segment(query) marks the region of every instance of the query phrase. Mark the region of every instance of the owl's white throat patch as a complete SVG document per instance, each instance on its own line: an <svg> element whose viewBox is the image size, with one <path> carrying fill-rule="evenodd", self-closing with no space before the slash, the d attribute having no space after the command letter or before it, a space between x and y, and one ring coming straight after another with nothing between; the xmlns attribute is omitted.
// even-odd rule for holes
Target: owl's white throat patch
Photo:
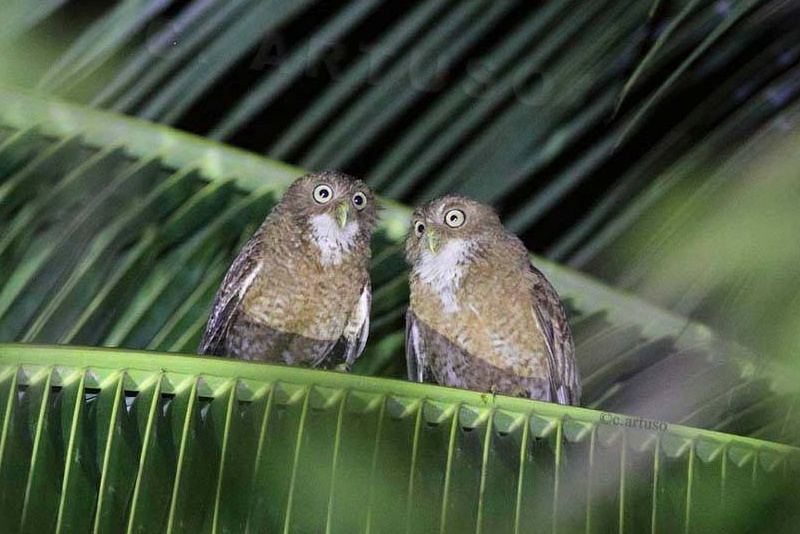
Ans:
<svg viewBox="0 0 800 534"><path fill-rule="evenodd" d="M344 255L354 247L359 228L357 222L351 221L342 229L334 218L328 214L322 214L311 217L311 232L313 241L320 251L320 260L323 265L336 265L341 263Z"/></svg>
<svg viewBox="0 0 800 534"><path fill-rule="evenodd" d="M463 276L466 265L471 253L471 244L461 239L454 239L449 241L436 253L432 253L427 248L423 250L420 260L415 267L415 272L423 283L429 286L441 299L444 311L448 313L457 312L460 308L457 301L456 292Z"/></svg>

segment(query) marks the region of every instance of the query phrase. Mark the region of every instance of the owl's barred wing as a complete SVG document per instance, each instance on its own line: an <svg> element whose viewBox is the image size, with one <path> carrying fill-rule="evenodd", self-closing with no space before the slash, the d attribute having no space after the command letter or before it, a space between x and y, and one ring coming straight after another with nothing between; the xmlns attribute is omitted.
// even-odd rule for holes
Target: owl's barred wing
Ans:
<svg viewBox="0 0 800 534"><path fill-rule="evenodd" d="M344 361L348 369L355 361L363 352L367 342L370 322L370 314L372 298L371 285L368 280L362 290L358 301L350 316L348 323L345 328L343 335L343 340L345 343Z"/></svg>
<svg viewBox="0 0 800 534"><path fill-rule="evenodd" d="M260 231L255 236L249 240L239 253L229 269L216 295L209 319L198 349L198 355L225 355L225 340L230 327L237 313L243 296L252 283L261 268L261 264L257 257L256 250L260 243Z"/></svg>
<svg viewBox="0 0 800 534"><path fill-rule="evenodd" d="M370 313L372 297L370 281L367 281L363 287L358 300L351 313L342 335L318 353L318 358L310 367L324 369L337 369L349 372L354 362L363 352L367 341L370 322Z"/></svg>
<svg viewBox="0 0 800 534"><path fill-rule="evenodd" d="M544 335L547 344L552 386L554 398L559 404L574 405L579 405L581 396L581 386L574 355L574 345L571 332L562 303L556 291L539 270L531 265L531 270L533 277L534 315Z"/></svg>
<svg viewBox="0 0 800 534"><path fill-rule="evenodd" d="M433 378L426 347L426 339L425 330L427 327L420 322L409 306L406 317L406 331L405 342L408 376L409 381L422 382L435 382Z"/></svg>

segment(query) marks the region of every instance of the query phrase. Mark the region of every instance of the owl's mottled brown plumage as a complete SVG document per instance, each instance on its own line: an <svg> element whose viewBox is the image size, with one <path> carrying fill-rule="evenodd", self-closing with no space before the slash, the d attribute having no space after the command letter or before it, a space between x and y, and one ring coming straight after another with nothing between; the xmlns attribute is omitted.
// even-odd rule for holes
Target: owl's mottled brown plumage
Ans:
<svg viewBox="0 0 800 534"><path fill-rule="evenodd" d="M450 196L437 199L418 209L412 217L412 228L406 243L406 257L410 267L410 306L407 314L406 348L410 380L428 381L454 387L519 396L565 404L579 404L581 388L574 356L574 344L562 304L555 290L540 271L532 266L527 250L519 239L505 230L495 212L489 207L464 197Z"/></svg>
<svg viewBox="0 0 800 534"><path fill-rule="evenodd" d="M362 352L368 335L371 292L369 275L370 239L376 224L376 208L373 194L364 182L339 173L325 172L304 176L293 183L256 233L238 254L219 289L198 353L315 367L329 367L339 363L350 365Z"/></svg>

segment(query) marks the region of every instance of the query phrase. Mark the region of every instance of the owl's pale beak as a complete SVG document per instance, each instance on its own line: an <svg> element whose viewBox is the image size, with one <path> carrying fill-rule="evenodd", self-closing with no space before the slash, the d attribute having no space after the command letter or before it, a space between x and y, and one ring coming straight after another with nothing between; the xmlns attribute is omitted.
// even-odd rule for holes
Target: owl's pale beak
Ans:
<svg viewBox="0 0 800 534"><path fill-rule="evenodd" d="M347 226L349 211L349 206L345 203L341 203L336 207L335 214L336 219L340 227L343 229Z"/></svg>
<svg viewBox="0 0 800 534"><path fill-rule="evenodd" d="M439 247L440 243L440 239L433 230L428 230L425 235L427 244L430 251L435 254Z"/></svg>

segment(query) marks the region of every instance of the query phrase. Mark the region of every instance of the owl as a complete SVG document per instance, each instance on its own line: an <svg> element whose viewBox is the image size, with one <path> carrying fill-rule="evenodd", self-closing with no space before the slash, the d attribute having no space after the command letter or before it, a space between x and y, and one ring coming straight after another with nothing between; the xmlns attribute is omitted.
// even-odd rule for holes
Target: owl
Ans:
<svg viewBox="0 0 800 534"><path fill-rule="evenodd" d="M556 291L540 271L532 266L526 248L518 238L504 229L498 216L490 207L461 196L446 196L432 201L414 212L412 226L406 241L406 259L410 267L410 304L406 319L406 351L409 380L574 405L580 403L581 387L574 356L574 344L563 306Z"/></svg>
<svg viewBox="0 0 800 534"><path fill-rule="evenodd" d="M294 182L254 235L238 254L218 290L198 353L311 367L348 369L364 349L368 335L371 300L371 288L369 275L370 239L376 225L376 208L373 193L364 182L336 172L323 172L303 176Z"/></svg>

